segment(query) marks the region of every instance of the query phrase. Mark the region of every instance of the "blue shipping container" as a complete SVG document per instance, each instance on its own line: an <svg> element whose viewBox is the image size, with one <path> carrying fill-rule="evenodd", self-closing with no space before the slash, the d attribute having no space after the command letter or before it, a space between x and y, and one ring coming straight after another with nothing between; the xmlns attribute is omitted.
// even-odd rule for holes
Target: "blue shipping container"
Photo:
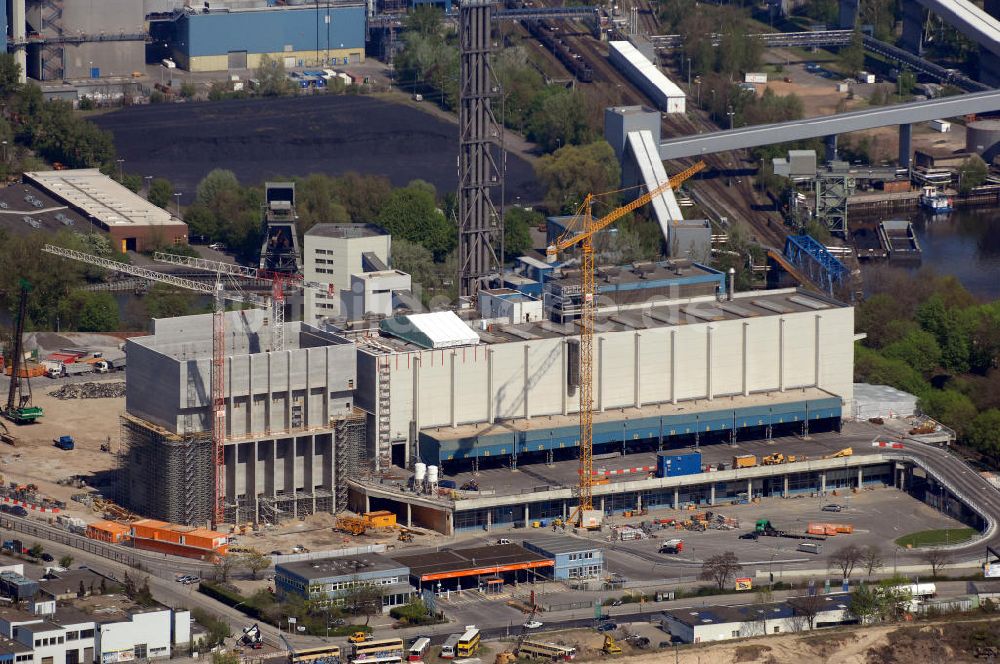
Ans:
<svg viewBox="0 0 1000 664"><path fill-rule="evenodd" d="M680 454L674 454L662 452L657 455L657 477L671 477L695 474L702 472L702 456L700 452L695 452Z"/></svg>

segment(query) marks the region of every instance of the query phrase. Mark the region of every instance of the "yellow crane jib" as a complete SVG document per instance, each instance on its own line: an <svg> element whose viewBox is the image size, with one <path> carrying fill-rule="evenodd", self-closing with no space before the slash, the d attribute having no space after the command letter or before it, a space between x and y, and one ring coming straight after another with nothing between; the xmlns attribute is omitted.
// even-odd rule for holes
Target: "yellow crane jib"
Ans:
<svg viewBox="0 0 1000 664"><path fill-rule="evenodd" d="M560 238L547 248L547 258L553 262L559 252L577 244L581 245L581 303L579 352L580 364L579 387L580 453L579 459L578 504L571 518L577 525L588 529L600 528L601 513L593 511L593 340L596 307L594 297L596 291L595 278L594 235L628 213L646 204L667 189L676 186L704 168L704 162L699 162L631 202L612 211L603 217L595 221L592 214L593 194L588 194L582 207L582 231L574 235Z"/></svg>
<svg viewBox="0 0 1000 664"><path fill-rule="evenodd" d="M602 230L622 217L649 202L669 188L674 189L707 167L705 161L700 161L670 178L659 186L627 204L616 209L600 219L591 222L581 232L571 236L560 237L546 249L547 258L550 262L554 261L559 253L581 242L585 239ZM593 194L588 194L581 208L589 209L593 201Z"/></svg>

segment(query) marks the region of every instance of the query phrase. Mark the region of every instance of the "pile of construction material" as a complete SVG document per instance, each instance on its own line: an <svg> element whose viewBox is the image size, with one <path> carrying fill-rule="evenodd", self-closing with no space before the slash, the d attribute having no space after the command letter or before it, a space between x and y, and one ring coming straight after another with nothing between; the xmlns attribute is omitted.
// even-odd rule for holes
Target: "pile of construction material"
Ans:
<svg viewBox="0 0 1000 664"><path fill-rule="evenodd" d="M125 382L83 382L85 383L67 384L62 386L56 390L49 392L49 395L62 400L73 399L118 398L125 397Z"/></svg>

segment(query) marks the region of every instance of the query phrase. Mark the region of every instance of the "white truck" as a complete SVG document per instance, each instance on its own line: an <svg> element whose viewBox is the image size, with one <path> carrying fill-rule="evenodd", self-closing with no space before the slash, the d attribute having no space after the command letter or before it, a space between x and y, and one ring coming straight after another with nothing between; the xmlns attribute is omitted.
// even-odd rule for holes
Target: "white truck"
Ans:
<svg viewBox="0 0 1000 664"><path fill-rule="evenodd" d="M73 362L75 363L63 364L63 376L72 376L92 373L95 369L93 364L82 362Z"/></svg>

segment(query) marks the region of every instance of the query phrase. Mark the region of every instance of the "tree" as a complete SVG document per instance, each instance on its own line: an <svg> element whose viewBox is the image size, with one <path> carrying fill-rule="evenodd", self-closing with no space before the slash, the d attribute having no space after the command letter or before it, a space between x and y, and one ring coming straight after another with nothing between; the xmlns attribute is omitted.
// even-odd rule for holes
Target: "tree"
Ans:
<svg viewBox="0 0 1000 664"><path fill-rule="evenodd" d="M225 650L221 651L212 652L212 664L240 664L241 660L238 654L234 652Z"/></svg>
<svg viewBox="0 0 1000 664"><path fill-rule="evenodd" d="M991 408L978 414L968 427L967 436L968 442L978 451L993 458L995 462L1000 460L1000 409Z"/></svg>
<svg viewBox="0 0 1000 664"><path fill-rule="evenodd" d="M406 31L425 36L435 36L439 34L441 29L443 16L443 11L435 5L429 4L419 4L412 11L407 13L404 23L405 23Z"/></svg>
<svg viewBox="0 0 1000 664"><path fill-rule="evenodd" d="M858 545L850 544L840 549L829 556L828 563L828 568L839 568L842 574L842 579L848 579L851 575L855 566L864 559L864 552Z"/></svg>
<svg viewBox="0 0 1000 664"><path fill-rule="evenodd" d="M392 234L394 238L401 238L421 245L433 253L435 261L441 262L456 242L454 227L437 208L433 186L416 179L406 187L392 192L381 209L378 219L379 224Z"/></svg>
<svg viewBox="0 0 1000 664"><path fill-rule="evenodd" d="M932 390L920 398L918 403L921 410L933 418L956 430L960 436L964 436L967 430L977 415L977 409L969 397L953 389L946 389L942 390Z"/></svg>
<svg viewBox="0 0 1000 664"><path fill-rule="evenodd" d="M839 55L843 65L852 76L856 76L864 67L864 51L863 36L859 29L855 29L849 46L842 48Z"/></svg>
<svg viewBox="0 0 1000 664"><path fill-rule="evenodd" d="M876 545L870 545L863 548L861 562L867 574L870 579L873 573L884 566L882 550Z"/></svg>
<svg viewBox="0 0 1000 664"><path fill-rule="evenodd" d="M239 558L234 555L217 555L213 562L213 566L216 580L223 582L228 582L229 576L233 569L239 562Z"/></svg>
<svg viewBox="0 0 1000 664"><path fill-rule="evenodd" d="M355 578L352 582L350 587L342 597L344 607L352 614L365 616L365 627L369 624L371 616L381 613L383 604L382 592L379 587L367 582Z"/></svg>
<svg viewBox="0 0 1000 664"><path fill-rule="evenodd" d="M535 165L536 176L547 189L545 203L552 213L574 214L589 193L597 194L618 188L621 176L618 162L610 145L603 140L583 146L565 146L550 155L543 156Z"/></svg>
<svg viewBox="0 0 1000 664"><path fill-rule="evenodd" d="M916 84L916 77L912 72L904 68L897 77L897 93L900 98L906 97L912 92L913 88Z"/></svg>
<svg viewBox="0 0 1000 664"><path fill-rule="evenodd" d="M932 576L936 577L941 569L952 563L952 556L948 550L936 548L931 548L921 552L920 555L921 560L931 567Z"/></svg>
<svg viewBox="0 0 1000 664"><path fill-rule="evenodd" d="M546 221L543 214L515 206L507 210L504 216L504 262L509 257L513 258L523 255L532 248L532 242L531 229Z"/></svg>
<svg viewBox="0 0 1000 664"><path fill-rule="evenodd" d="M880 604L876 586L866 585L862 584L851 593L848 611L861 624L869 624L875 621L878 617L880 613Z"/></svg>
<svg viewBox="0 0 1000 664"><path fill-rule="evenodd" d="M151 181L147 198L149 202L164 209L167 209L173 196L174 190L170 181L164 178L155 178Z"/></svg>
<svg viewBox="0 0 1000 664"><path fill-rule="evenodd" d="M111 294L106 292L94 292L86 294L83 306L79 316L79 330L86 332L101 332L114 331L119 328L119 316L117 303Z"/></svg>
<svg viewBox="0 0 1000 664"><path fill-rule="evenodd" d="M548 153L562 146L576 145L581 146L591 143L596 137L589 118L589 102L582 92L557 86L543 88L532 100L526 136Z"/></svg>
<svg viewBox="0 0 1000 664"><path fill-rule="evenodd" d="M743 568L734 552L725 552L727 553L717 554L706 559L703 564L699 576L699 580L710 581L714 582L720 590L724 589L729 580L737 575Z"/></svg>
<svg viewBox="0 0 1000 664"><path fill-rule="evenodd" d="M789 603L793 609L794 615L800 616L805 619L809 630L815 629L815 621L818 614L825 606L825 600L817 594L812 594L806 596L790 598Z"/></svg>
<svg viewBox="0 0 1000 664"><path fill-rule="evenodd" d="M284 96L292 93L294 89L288 78L284 63L281 59L265 54L260 57L259 65L255 72L255 77L258 82L258 93L263 96Z"/></svg>
<svg viewBox="0 0 1000 664"><path fill-rule="evenodd" d="M231 635L231 630L230 625L214 614L207 611L201 608L194 608L191 613L193 618L202 626L207 630L206 642L206 646L210 648L223 643L223 641Z"/></svg>
<svg viewBox="0 0 1000 664"><path fill-rule="evenodd" d="M3 53L0 56L0 97L7 98L20 91L22 87L20 81L21 68L13 54Z"/></svg>
<svg viewBox="0 0 1000 664"><path fill-rule="evenodd" d="M44 552L44 547L40 543L36 543L28 550L28 555L34 558L40 558Z"/></svg>
<svg viewBox="0 0 1000 664"><path fill-rule="evenodd" d="M965 194L984 183L988 174L988 167L984 160L977 154L973 154L966 159L959 168L958 174L959 180L959 189L960 193Z"/></svg>
<svg viewBox="0 0 1000 664"><path fill-rule="evenodd" d="M240 190L240 184L234 172L226 169L216 168L209 172L197 185L195 203L211 208L224 194L238 194Z"/></svg>
<svg viewBox="0 0 1000 664"><path fill-rule="evenodd" d="M921 373L926 377L930 377L941 362L941 349L934 335L924 330L914 329L909 332L901 339L886 346L883 350L883 355L888 358L900 360Z"/></svg>
<svg viewBox="0 0 1000 664"><path fill-rule="evenodd" d="M196 88L193 82L189 81L185 81L180 86L179 94L183 98L189 99L195 96L196 92Z"/></svg>
<svg viewBox="0 0 1000 664"><path fill-rule="evenodd" d="M242 556L240 561L242 565L250 570L251 578L256 580L258 573L270 567L271 565L271 559L257 550L253 550L246 553Z"/></svg>
<svg viewBox="0 0 1000 664"><path fill-rule="evenodd" d="M67 554L63 556L59 559L59 565L64 568L68 568L72 565L74 560L73 556Z"/></svg>

